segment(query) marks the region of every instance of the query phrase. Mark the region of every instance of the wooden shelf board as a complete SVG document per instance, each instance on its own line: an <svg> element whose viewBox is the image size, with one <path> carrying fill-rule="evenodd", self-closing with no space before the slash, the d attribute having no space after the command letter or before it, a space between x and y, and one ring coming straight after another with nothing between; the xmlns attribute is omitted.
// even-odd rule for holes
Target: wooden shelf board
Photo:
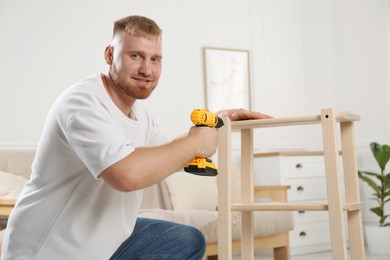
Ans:
<svg viewBox="0 0 390 260"><path fill-rule="evenodd" d="M272 127L291 126L300 125L321 124L321 115L310 115L308 116L304 116L286 117L265 119L255 120L249 120L235 121L231 122L232 129L238 129L261 128ZM361 116L348 112L341 112L336 114L336 122L346 122L359 121Z"/></svg>
<svg viewBox="0 0 390 260"><path fill-rule="evenodd" d="M246 204L232 204L231 208L233 212L234 211L299 211L303 210L308 211L328 211L328 204L314 203L302 203L280 202L274 202L272 203L268 203ZM358 210L363 208L363 202L354 202L352 203L346 203L342 206L344 211L349 211Z"/></svg>

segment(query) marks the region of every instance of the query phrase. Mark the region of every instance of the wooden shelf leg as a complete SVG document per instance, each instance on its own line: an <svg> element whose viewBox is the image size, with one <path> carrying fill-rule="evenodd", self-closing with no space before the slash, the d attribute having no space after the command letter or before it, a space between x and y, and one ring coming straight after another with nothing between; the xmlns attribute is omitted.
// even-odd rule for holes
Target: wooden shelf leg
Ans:
<svg viewBox="0 0 390 260"><path fill-rule="evenodd" d="M334 109L321 109L321 119L323 139L325 166L327 191L330 229L333 259L342 260L347 260L347 251L345 231L344 226L342 199L340 188L340 184L339 177L340 179L339 159L337 143L336 128L336 121Z"/></svg>
<svg viewBox="0 0 390 260"><path fill-rule="evenodd" d="M241 193L242 203L252 204L254 201L253 168L253 129L241 129L241 163L242 167L241 172ZM253 211L248 211L246 212L242 212L242 227L241 250L241 256L243 260L254 260L254 215Z"/></svg>
<svg viewBox="0 0 390 260"><path fill-rule="evenodd" d="M225 117L224 119L225 126L219 129L218 133L219 133L218 162L218 169L219 173L217 178L218 192L218 258L221 259L232 260L232 224L231 201L231 165L231 122L229 118Z"/></svg>
<svg viewBox="0 0 390 260"><path fill-rule="evenodd" d="M359 184L357 171L356 153L354 131L354 126L353 122L342 122L340 125L343 155L343 159L345 186L346 202L360 202ZM362 219L361 209L347 212L348 220L348 224L351 258L352 259L360 260L365 259L365 253L363 236Z"/></svg>

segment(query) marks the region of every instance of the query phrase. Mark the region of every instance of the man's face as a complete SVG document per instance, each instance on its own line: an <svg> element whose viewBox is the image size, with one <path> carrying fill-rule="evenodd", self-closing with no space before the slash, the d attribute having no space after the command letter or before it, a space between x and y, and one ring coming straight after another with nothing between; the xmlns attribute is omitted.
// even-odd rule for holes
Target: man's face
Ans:
<svg viewBox="0 0 390 260"><path fill-rule="evenodd" d="M162 49L161 40L157 40L153 38L136 36L131 35L125 32L122 32L114 37L113 43L111 47L112 63L110 69L111 77L118 88L126 95L131 98L138 99L145 99L149 97L157 85L160 77L162 66Z"/></svg>

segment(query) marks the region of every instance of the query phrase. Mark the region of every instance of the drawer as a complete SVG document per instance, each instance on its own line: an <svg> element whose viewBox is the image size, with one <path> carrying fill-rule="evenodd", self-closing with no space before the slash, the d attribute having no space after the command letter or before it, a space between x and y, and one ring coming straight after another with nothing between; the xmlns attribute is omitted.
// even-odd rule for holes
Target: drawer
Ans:
<svg viewBox="0 0 390 260"><path fill-rule="evenodd" d="M292 156L294 157L287 157L283 158L283 161L281 166L283 175L286 178L297 178L314 177L325 176L325 161L323 156L314 156L298 157ZM342 173L342 160L340 156L339 159L340 173Z"/></svg>
<svg viewBox="0 0 390 260"><path fill-rule="evenodd" d="M323 156L316 156L284 156L254 157L254 181L256 185L271 185L286 184L286 179L305 178L325 177L325 160ZM340 174L343 174L343 165L341 156L339 156L339 160Z"/></svg>
<svg viewBox="0 0 390 260"><path fill-rule="evenodd" d="M291 187L288 191L288 201L296 201L319 200L327 200L326 182L324 177L319 177L317 178L295 179L286 180L286 185L291 185Z"/></svg>
<svg viewBox="0 0 390 260"><path fill-rule="evenodd" d="M285 185L289 185L292 187L288 191L288 201L317 200L323 200L327 201L327 194L326 181L325 177L318 177L316 178L296 179L292 179L286 180ZM343 178L340 178L340 191L343 197L345 193L344 180Z"/></svg>
<svg viewBox="0 0 390 260"><path fill-rule="evenodd" d="M295 247L310 246L320 244L325 244L330 243L330 230L328 222L317 222L309 225L296 225L295 229L290 232L290 241L291 247Z"/></svg>
<svg viewBox="0 0 390 260"><path fill-rule="evenodd" d="M320 221L324 221L328 222L329 218L329 215L327 211L296 211L293 213L294 217L294 221L297 225L301 224L312 223Z"/></svg>
<svg viewBox="0 0 390 260"><path fill-rule="evenodd" d="M282 171L285 178L296 178L325 176L325 172L324 159L322 156L309 156L307 157L288 157L284 158L282 166Z"/></svg>

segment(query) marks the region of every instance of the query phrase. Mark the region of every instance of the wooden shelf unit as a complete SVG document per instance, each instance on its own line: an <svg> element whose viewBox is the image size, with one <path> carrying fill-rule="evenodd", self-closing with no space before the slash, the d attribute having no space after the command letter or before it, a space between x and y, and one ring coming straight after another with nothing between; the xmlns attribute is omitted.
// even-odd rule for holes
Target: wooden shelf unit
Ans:
<svg viewBox="0 0 390 260"><path fill-rule="evenodd" d="M220 142L218 150L219 173L218 180L218 254L221 259L232 260L232 250L231 211L242 211L242 225L241 256L243 260L254 259L254 235L253 228L254 222L253 211L274 211L278 210L287 211L297 211L302 210L311 211L328 211L330 228L332 252L333 259L342 260L347 260L347 249L344 218L342 213L347 212L347 217L349 236L351 258L355 260L364 259L365 255L364 248L361 210L364 204L360 201L359 187L357 171L354 129L354 122L360 120L360 116L349 112L336 113L332 108L322 109L319 115L264 119L260 120L232 121L228 118L224 118L225 126L218 130ZM254 203L253 174L253 128L285 127L311 124L322 124L323 154L325 162L326 187L328 200L328 204L298 203ZM241 190L242 204L232 204L231 173L231 136L233 130L241 130ZM340 125L345 191L345 204L340 189L340 177L339 154L336 124ZM289 251L278 255L274 255L274 259L290 259Z"/></svg>

